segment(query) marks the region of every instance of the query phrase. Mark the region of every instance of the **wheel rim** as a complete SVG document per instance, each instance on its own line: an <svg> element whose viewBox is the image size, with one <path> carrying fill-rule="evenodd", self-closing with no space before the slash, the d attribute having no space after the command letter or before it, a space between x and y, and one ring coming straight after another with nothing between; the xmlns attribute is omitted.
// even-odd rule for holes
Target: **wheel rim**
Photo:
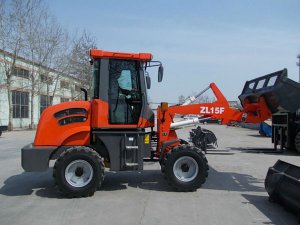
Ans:
<svg viewBox="0 0 300 225"><path fill-rule="evenodd" d="M65 178L68 183L69 184L74 187L83 187L90 183L91 179L92 181L93 173L93 169L91 165L91 164L84 160L74 160L76 161L72 161L67 167L65 171Z"/></svg>
<svg viewBox="0 0 300 225"><path fill-rule="evenodd" d="M186 182L192 181L197 176L199 169L199 167L195 159L191 157L187 156L185 156L178 158L175 162L173 168L173 172L176 178L181 181Z"/></svg>

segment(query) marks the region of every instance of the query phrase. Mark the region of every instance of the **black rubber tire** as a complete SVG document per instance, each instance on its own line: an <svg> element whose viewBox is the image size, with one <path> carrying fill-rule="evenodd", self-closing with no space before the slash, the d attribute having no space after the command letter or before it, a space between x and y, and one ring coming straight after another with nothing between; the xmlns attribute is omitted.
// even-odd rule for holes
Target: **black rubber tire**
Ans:
<svg viewBox="0 0 300 225"><path fill-rule="evenodd" d="M53 176L55 183L58 188L65 196L70 198L77 197L83 197L92 196L97 189L101 187L104 177L104 164L102 159L96 151L88 147L81 146L77 147L72 147L64 151L56 161L53 170ZM93 170L93 176L90 182L85 185L86 186L81 187L77 187L70 185L67 181L65 177L65 171L68 165L75 160L83 160L89 163Z"/></svg>
<svg viewBox="0 0 300 225"><path fill-rule="evenodd" d="M161 166L161 171L164 175L165 171L165 163L162 163Z"/></svg>
<svg viewBox="0 0 300 225"><path fill-rule="evenodd" d="M2 135L2 131L0 129L0 137Z"/></svg>
<svg viewBox="0 0 300 225"><path fill-rule="evenodd" d="M278 183L279 182L275 179L274 178L274 174L270 176L269 177L267 173L267 177L265 179L265 188L269 196L269 199L267 199L271 202L279 202L279 200L276 188Z"/></svg>
<svg viewBox="0 0 300 225"><path fill-rule="evenodd" d="M206 178L208 175L208 171L209 169L207 160L204 154L200 149L193 146L187 145L181 145L174 147L172 150L167 153L165 160L165 174L169 184L179 191L194 191L200 187L206 180ZM175 163L180 157L185 157L183 156L188 156L194 159L196 162L198 166L198 173L194 179L190 181L182 181L177 178L176 177L173 170L173 167Z"/></svg>
<svg viewBox="0 0 300 225"><path fill-rule="evenodd" d="M299 131L295 137L295 141L294 142L296 151L300 153L300 133Z"/></svg>

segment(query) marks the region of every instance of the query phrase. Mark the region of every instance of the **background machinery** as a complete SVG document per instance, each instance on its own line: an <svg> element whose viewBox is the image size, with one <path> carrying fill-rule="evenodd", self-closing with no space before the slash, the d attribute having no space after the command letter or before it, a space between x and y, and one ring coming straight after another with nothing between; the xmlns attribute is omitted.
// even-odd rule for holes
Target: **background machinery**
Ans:
<svg viewBox="0 0 300 225"><path fill-rule="evenodd" d="M1 126L0 124L0 136L1 136L3 131L7 131L8 130L8 126Z"/></svg>
<svg viewBox="0 0 300 225"><path fill-rule="evenodd" d="M243 114L242 118L236 116L228 117L230 121L239 122L244 121L254 123L260 123L264 121L261 119L267 119L272 118L272 141L276 150L279 144L281 152L284 148L299 151L300 153L300 102L298 98L300 95L300 84L292 80L287 77L287 68L246 82L242 92L239 98L243 108L242 110ZM207 139L205 133L199 128L192 131L191 138L196 140L192 142L198 147L205 146L202 140L209 139L214 142L213 134L209 133L208 132ZM216 93L220 92L215 84L207 88L196 96L197 97L210 88ZM189 104L196 99L194 97L190 97L184 104ZM202 110L206 112L199 115L206 119L207 115L206 110ZM247 119L250 113L257 119ZM202 137L202 139L196 139L197 135ZM218 118L218 115L213 115L212 118ZM197 141L202 144L197 145Z"/></svg>
<svg viewBox="0 0 300 225"><path fill-rule="evenodd" d="M272 114L272 141L276 150L278 146L280 146L280 152L282 152L284 148L294 150L300 152L300 119L299 115L300 111L300 103L299 99L300 93L300 84L288 78L287 68L273 73L246 82L245 86L242 93L239 97L243 105L244 104L255 104L257 100L262 99L266 102L266 107ZM300 213L300 167L281 160L278 160L273 166L269 168L265 181L265 187L269 195L271 201L278 202L295 212L299 217Z"/></svg>
<svg viewBox="0 0 300 225"><path fill-rule="evenodd" d="M265 111L269 111L271 113L272 121L272 141L276 150L279 144L281 151L283 148L290 149L295 149L300 153L300 119L299 115L300 111L300 103L299 99L300 93L300 84L292 80L287 77L287 69L285 69L254 79L246 82L242 93L239 97L243 107L247 107L247 105L253 105L260 99L265 102Z"/></svg>

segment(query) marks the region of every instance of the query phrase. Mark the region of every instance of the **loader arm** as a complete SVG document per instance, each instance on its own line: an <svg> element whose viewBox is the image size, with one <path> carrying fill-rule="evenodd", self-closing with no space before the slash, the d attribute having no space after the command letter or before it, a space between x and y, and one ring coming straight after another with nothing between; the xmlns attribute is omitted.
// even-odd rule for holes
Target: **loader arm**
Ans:
<svg viewBox="0 0 300 225"><path fill-rule="evenodd" d="M205 103L188 105L180 106L171 106L166 108L165 110L163 106L159 106L157 110L157 135L160 141L157 146L157 152L156 150L157 155L160 155L161 149L165 142L178 139L175 129L171 129L171 125L174 121L175 114L188 115L192 114L196 115L200 115L204 117L208 117L216 119L221 119L222 124L225 124L232 120L237 121L241 121L243 113L237 110L230 107L227 101L216 101L212 103ZM180 143L176 142L169 146L173 147Z"/></svg>
<svg viewBox="0 0 300 225"><path fill-rule="evenodd" d="M164 149L161 149L164 143L179 140L175 130L171 128L171 124L174 122L174 118L176 114L184 115L188 115L192 114L214 119L220 119L222 124L226 124L231 121L240 122L242 121L248 123L259 123L271 117L271 113L264 98L262 97L258 98L256 102L251 102L246 99L243 103L243 109L239 110L231 107L223 94L219 89L215 83L211 83L209 86L212 90L216 98L216 101L209 103L204 103L184 105L179 105L167 107L167 103L163 103L158 107L157 112L157 134L160 140L157 146L156 154L159 156ZM181 143L178 141L170 144L170 148L171 148Z"/></svg>

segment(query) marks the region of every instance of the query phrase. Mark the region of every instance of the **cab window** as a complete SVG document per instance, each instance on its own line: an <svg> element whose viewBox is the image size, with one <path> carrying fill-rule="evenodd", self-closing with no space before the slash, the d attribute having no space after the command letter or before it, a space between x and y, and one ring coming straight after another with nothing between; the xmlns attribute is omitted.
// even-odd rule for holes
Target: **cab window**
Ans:
<svg viewBox="0 0 300 225"><path fill-rule="evenodd" d="M139 64L137 61L129 60L110 60L109 67L109 118L110 124L137 124L140 116L142 106L141 93L139 79Z"/></svg>

